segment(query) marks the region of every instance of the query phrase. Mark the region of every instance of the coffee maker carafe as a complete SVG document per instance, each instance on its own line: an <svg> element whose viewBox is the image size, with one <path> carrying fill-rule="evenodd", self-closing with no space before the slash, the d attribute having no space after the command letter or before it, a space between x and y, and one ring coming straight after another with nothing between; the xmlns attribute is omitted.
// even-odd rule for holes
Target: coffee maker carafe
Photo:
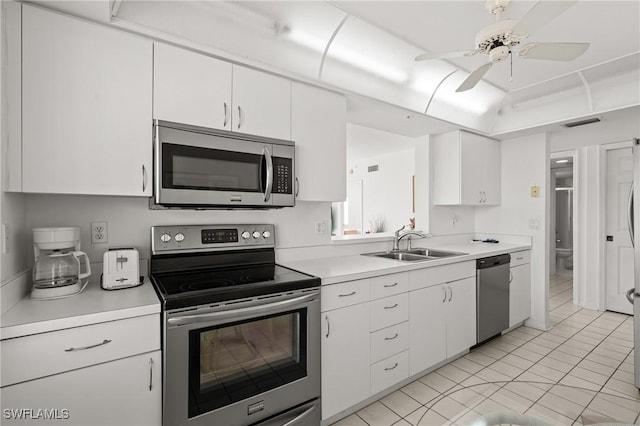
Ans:
<svg viewBox="0 0 640 426"><path fill-rule="evenodd" d="M89 259L85 252L80 251L80 229L76 227L60 227L56 228L33 228L33 234L35 263L33 269L33 285L31 297L35 299L56 299L70 296L80 293L85 287L91 274Z"/></svg>

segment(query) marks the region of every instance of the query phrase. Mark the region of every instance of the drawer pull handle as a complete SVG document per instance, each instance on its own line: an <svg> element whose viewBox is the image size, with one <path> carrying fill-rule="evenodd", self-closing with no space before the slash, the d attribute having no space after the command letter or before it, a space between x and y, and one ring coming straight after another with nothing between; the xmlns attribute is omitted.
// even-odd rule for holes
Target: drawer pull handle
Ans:
<svg viewBox="0 0 640 426"><path fill-rule="evenodd" d="M395 335L391 337L386 337L383 339L387 341L389 340L393 340L397 338L398 337L398 333L395 333Z"/></svg>
<svg viewBox="0 0 640 426"><path fill-rule="evenodd" d="M392 309L398 307L398 303L395 304L391 306L385 306L384 309Z"/></svg>
<svg viewBox="0 0 640 426"><path fill-rule="evenodd" d="M385 368L384 370L387 371L395 369L398 365L397 361L392 367Z"/></svg>
<svg viewBox="0 0 640 426"><path fill-rule="evenodd" d="M399 284L396 282L392 284L384 285L385 288L389 288L397 286Z"/></svg>
<svg viewBox="0 0 640 426"><path fill-rule="evenodd" d="M76 348L72 347L64 350L66 351L64 352L71 352L76 351L85 350L105 345L111 342L112 340L105 339L103 342L83 347Z"/></svg>
<svg viewBox="0 0 640 426"><path fill-rule="evenodd" d="M356 294L356 291L352 291L351 293L345 294L339 294L338 297L345 297L352 296Z"/></svg>
<svg viewBox="0 0 640 426"><path fill-rule="evenodd" d="M522 260L525 258L521 257L517 257L516 260Z"/></svg>

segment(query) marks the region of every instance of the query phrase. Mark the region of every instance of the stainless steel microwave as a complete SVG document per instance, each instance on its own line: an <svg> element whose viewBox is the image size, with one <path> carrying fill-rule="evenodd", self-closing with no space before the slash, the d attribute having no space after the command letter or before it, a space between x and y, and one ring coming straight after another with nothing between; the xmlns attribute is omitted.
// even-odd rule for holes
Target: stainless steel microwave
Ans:
<svg viewBox="0 0 640 426"><path fill-rule="evenodd" d="M293 142L158 120L154 120L154 193L151 204L152 208L275 208L295 206L295 195L293 185L295 177L295 146Z"/></svg>

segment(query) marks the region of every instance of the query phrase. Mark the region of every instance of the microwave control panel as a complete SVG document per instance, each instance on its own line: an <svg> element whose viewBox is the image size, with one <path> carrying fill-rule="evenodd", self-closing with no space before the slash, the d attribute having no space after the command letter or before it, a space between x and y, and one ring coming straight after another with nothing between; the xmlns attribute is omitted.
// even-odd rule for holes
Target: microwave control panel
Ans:
<svg viewBox="0 0 640 426"><path fill-rule="evenodd" d="M292 160L287 158L273 157L274 178L272 192L272 193L281 194L291 194L293 185L292 184L293 179Z"/></svg>

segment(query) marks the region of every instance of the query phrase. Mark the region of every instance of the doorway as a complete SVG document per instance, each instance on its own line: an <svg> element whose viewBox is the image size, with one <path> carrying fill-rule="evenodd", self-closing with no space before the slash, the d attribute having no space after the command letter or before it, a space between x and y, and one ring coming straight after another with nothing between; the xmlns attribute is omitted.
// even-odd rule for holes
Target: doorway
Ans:
<svg viewBox="0 0 640 426"><path fill-rule="evenodd" d="M572 305L574 301L574 265L576 257L574 253L576 221L576 175L574 171L575 153L559 153L551 155L550 164L550 187L553 191L550 195L550 234L549 257L550 261L549 300L548 308L551 322L555 323L558 319L563 318L562 311L567 309L566 305Z"/></svg>

